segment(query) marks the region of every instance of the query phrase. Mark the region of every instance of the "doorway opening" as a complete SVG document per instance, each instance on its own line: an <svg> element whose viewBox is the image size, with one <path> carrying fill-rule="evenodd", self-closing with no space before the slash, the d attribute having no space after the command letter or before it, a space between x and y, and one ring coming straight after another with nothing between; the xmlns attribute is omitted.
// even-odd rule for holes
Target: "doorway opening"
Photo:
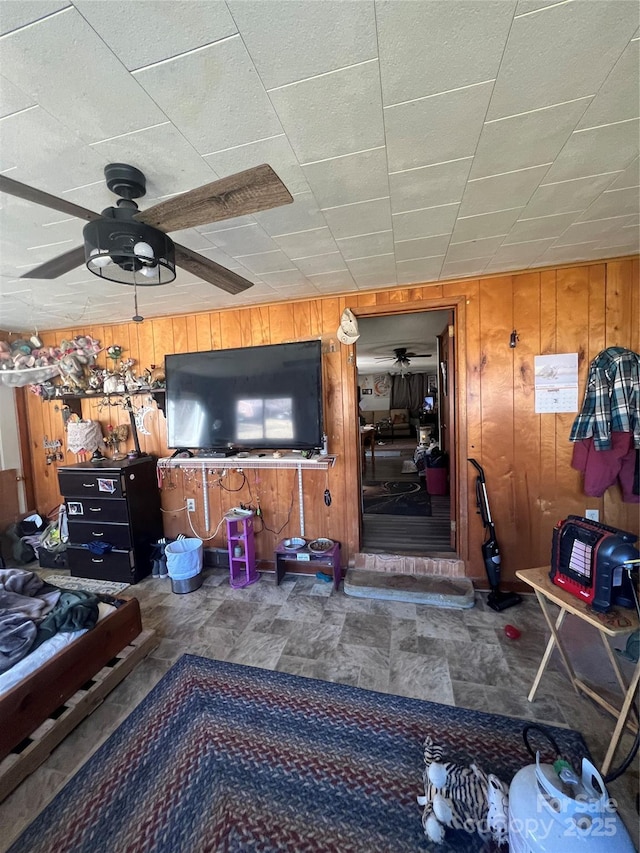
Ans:
<svg viewBox="0 0 640 853"><path fill-rule="evenodd" d="M357 388L360 440L361 552L452 556L456 549L456 502L450 499L456 481L454 435L455 397L454 328L455 318L452 308L358 318L360 337L356 346Z"/></svg>

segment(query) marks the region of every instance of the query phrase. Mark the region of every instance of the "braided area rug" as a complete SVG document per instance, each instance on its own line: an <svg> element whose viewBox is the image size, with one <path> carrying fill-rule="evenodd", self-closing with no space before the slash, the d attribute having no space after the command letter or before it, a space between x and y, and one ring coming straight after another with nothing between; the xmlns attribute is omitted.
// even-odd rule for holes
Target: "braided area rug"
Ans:
<svg viewBox="0 0 640 853"><path fill-rule="evenodd" d="M416 800L422 790L423 740L428 733L444 745L446 758L464 763L475 761L508 783L521 766L531 763L522 741L522 721L277 672L185 655L170 669L151 692L87 762L9 849L14 853L97 853L203 853L208 850L236 853L412 853L429 850ZM578 732L552 727L553 737L574 762L588 750ZM457 832L439 850L481 850L480 838Z"/></svg>

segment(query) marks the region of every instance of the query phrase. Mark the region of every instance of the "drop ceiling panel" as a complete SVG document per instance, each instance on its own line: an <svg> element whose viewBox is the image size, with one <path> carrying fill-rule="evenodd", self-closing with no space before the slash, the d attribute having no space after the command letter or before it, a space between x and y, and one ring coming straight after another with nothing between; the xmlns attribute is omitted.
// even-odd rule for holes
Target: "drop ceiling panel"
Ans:
<svg viewBox="0 0 640 853"><path fill-rule="evenodd" d="M307 231L313 229L326 228L326 221L324 215L319 209L314 197L311 193L307 192L294 196L293 203L269 210L256 213L255 219L267 233L273 236L286 235L301 231Z"/></svg>
<svg viewBox="0 0 640 853"><path fill-rule="evenodd" d="M488 123L484 125L470 174L470 178L479 178L553 162L565 144L588 104L588 99L539 110Z"/></svg>
<svg viewBox="0 0 640 853"><path fill-rule="evenodd" d="M492 79L496 76L515 9L515 3L499 0L485 0L481 3L466 1L453 3L443 0L428 3L387 1L376 2L383 93L385 105L406 101Z"/></svg>
<svg viewBox="0 0 640 853"><path fill-rule="evenodd" d="M282 252L277 250L261 253L257 253L240 257L241 264L250 271L258 275L271 272L290 269L291 265L291 260ZM238 269L239 274L243 273Z"/></svg>
<svg viewBox="0 0 640 853"><path fill-rule="evenodd" d="M336 243L328 227L326 226L296 233L274 237L275 243L293 260L314 255L324 254L338 250Z"/></svg>
<svg viewBox="0 0 640 853"><path fill-rule="evenodd" d="M65 0L24 0L20 2L4 2L0 4L0 35L7 33L15 29L25 26L48 16L69 6L71 4Z"/></svg>
<svg viewBox="0 0 640 853"><path fill-rule="evenodd" d="M615 173L613 173L541 185L536 191L524 211L521 218L536 217L559 213L585 210L591 203L613 180Z"/></svg>
<svg viewBox="0 0 640 853"><path fill-rule="evenodd" d="M452 244L500 235L505 236L519 217L522 208L512 209L466 217L458 217L451 239Z"/></svg>
<svg viewBox="0 0 640 853"><path fill-rule="evenodd" d="M471 276L483 274L487 266L490 258L475 258L453 262L449 262L444 264L441 271L441 278L454 278L462 276Z"/></svg>
<svg viewBox="0 0 640 853"><path fill-rule="evenodd" d="M550 163L525 169L473 180L468 182L465 189L460 208L460 216L471 216L488 212L496 211L510 207L525 206L533 193L548 171Z"/></svg>
<svg viewBox="0 0 640 853"><path fill-rule="evenodd" d="M140 87L96 33L74 8L70 7L32 26L12 33L2 39L2 73L11 81L37 98L39 104L69 129L89 143L162 122L166 117L152 99ZM60 45L73 45L73 50L65 50L64 62L60 61Z"/></svg>
<svg viewBox="0 0 640 853"><path fill-rule="evenodd" d="M580 218L582 220L590 220L603 219L609 217L622 216L626 214L633 214L637 216L640 211L640 194L637 187L605 191L594 201Z"/></svg>
<svg viewBox="0 0 640 853"><path fill-rule="evenodd" d="M505 246L512 243L519 243L549 238L558 238L576 218L579 214L573 213L559 215L557 214L537 218L523 219L517 221L503 242Z"/></svg>
<svg viewBox="0 0 640 853"><path fill-rule="evenodd" d="M392 209L394 213L414 210L425 206L425 198L429 203L428 207L460 202L472 163L473 157L466 157L459 160L406 170L389 174Z"/></svg>
<svg viewBox="0 0 640 853"><path fill-rule="evenodd" d="M444 256L441 256L402 261L397 261L397 279L399 284L434 280L439 277L442 267Z"/></svg>
<svg viewBox="0 0 640 853"><path fill-rule="evenodd" d="M634 119L615 124L574 132L545 177L545 182L564 181L589 175L593 175L625 169L638 154L639 120Z"/></svg>
<svg viewBox="0 0 640 853"><path fill-rule="evenodd" d="M204 159L210 164L217 174L224 176L236 173L263 163L269 164L286 186L290 193L294 195L310 191L308 183L288 140L282 132L273 137L237 146L205 155Z"/></svg>
<svg viewBox="0 0 640 853"><path fill-rule="evenodd" d="M403 213L393 214L393 225L395 240L417 239L428 236L438 236L451 233L458 213L459 204L446 205Z"/></svg>
<svg viewBox="0 0 640 853"><path fill-rule="evenodd" d="M394 279L396 274L395 259L393 253L381 255L348 260L347 265L354 277L359 279L365 276L370 276L379 274L387 280Z"/></svg>
<svg viewBox="0 0 640 853"><path fill-rule="evenodd" d="M358 203L323 209L324 218L336 239L388 230L392 228L391 210L389 198L382 198Z"/></svg>
<svg viewBox="0 0 640 853"><path fill-rule="evenodd" d="M295 265L307 276L317 275L323 273L341 271L346 269L346 264L340 252L332 253L302 258L295 261Z"/></svg>
<svg viewBox="0 0 640 853"><path fill-rule="evenodd" d="M395 254L398 261L425 258L441 255L445 253L449 245L452 235L446 234L438 236L400 241L396 241L395 248Z"/></svg>
<svg viewBox="0 0 640 853"><path fill-rule="evenodd" d="M342 271L313 275L308 276L310 280L320 293L327 293L357 290L357 285L348 269Z"/></svg>
<svg viewBox="0 0 640 853"><path fill-rule="evenodd" d="M382 255L393 251L393 232L390 230L367 235L364 235L341 239L337 241L338 247L342 254L345 260L369 257L375 255Z"/></svg>
<svg viewBox="0 0 640 853"><path fill-rule="evenodd" d="M492 237L468 241L450 245L446 257L446 264L449 265L456 262L471 259L490 257L501 245L504 239L504 235L500 236Z"/></svg>
<svg viewBox="0 0 640 853"><path fill-rule="evenodd" d="M492 257L491 266L493 270L498 270L503 265L515 265L523 268L532 263L555 242L555 238L546 238L548 239L535 240L527 242L507 244L503 244Z"/></svg>
<svg viewBox="0 0 640 853"><path fill-rule="evenodd" d="M202 155L281 133L282 128L240 37L233 36L210 46L134 73L135 80L141 85ZM185 94L184 80L199 81Z"/></svg>
<svg viewBox="0 0 640 853"><path fill-rule="evenodd" d="M477 145L493 84L483 83L459 90L429 97L385 108L386 141L389 159L389 171L394 172L432 163L440 163L473 155Z"/></svg>
<svg viewBox="0 0 640 853"><path fill-rule="evenodd" d="M282 87L268 92L299 162L308 163L380 146L384 141L378 63L374 60Z"/></svg>
<svg viewBox="0 0 640 853"><path fill-rule="evenodd" d="M359 290L367 290L373 288L390 287L398 283L395 271L392 275L388 275L383 271L379 271L373 274L354 277Z"/></svg>
<svg viewBox="0 0 640 853"><path fill-rule="evenodd" d="M375 21L373 3L368 0L323 0L319 3L296 0L276 0L252 2L232 0L228 5L266 88L270 89L374 58L377 54Z"/></svg>
<svg viewBox="0 0 640 853"><path fill-rule="evenodd" d="M640 105L638 95L638 78L640 66L640 40L630 42L586 111L577 128L594 127L633 118L637 118L640 113Z"/></svg>
<svg viewBox="0 0 640 853"><path fill-rule="evenodd" d="M602 242L608 235L619 233L620 229L631 222L633 216L620 216L607 219L603 219L573 224L556 240L554 246L560 246L571 245L593 241Z"/></svg>
<svg viewBox="0 0 640 853"><path fill-rule="evenodd" d="M516 17L512 25L488 113L488 119L500 118L596 94L638 26L638 13L636 3L601 1L561 3L532 15ZM607 32L607 43L603 46L602 33L605 28Z"/></svg>
<svg viewBox="0 0 640 853"><path fill-rule="evenodd" d="M212 243L234 257L258 253L279 250L278 246L257 223L236 228L231 228L211 233L209 237Z"/></svg>
<svg viewBox="0 0 640 853"><path fill-rule="evenodd" d="M298 268L272 272L265 272L259 273L262 279L273 288L280 289L298 286L304 286L308 283L306 278Z"/></svg>
<svg viewBox="0 0 640 853"><path fill-rule="evenodd" d="M304 171L310 186L320 207L324 208L373 199L389 195L385 148L381 147L376 149L312 164L305 166Z"/></svg>

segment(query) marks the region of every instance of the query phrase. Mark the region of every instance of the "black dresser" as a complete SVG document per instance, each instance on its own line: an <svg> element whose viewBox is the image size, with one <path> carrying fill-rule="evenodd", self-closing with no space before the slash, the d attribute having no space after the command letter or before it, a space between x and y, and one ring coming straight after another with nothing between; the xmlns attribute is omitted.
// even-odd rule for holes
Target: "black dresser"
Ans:
<svg viewBox="0 0 640 853"><path fill-rule="evenodd" d="M148 456L134 459L114 460L107 459L97 464L88 462L58 467L59 486L67 507L69 527L68 565L72 576L108 580L134 584L151 572L151 545L163 536L159 489L157 485L155 458ZM113 547L102 550L94 543L102 543Z"/></svg>

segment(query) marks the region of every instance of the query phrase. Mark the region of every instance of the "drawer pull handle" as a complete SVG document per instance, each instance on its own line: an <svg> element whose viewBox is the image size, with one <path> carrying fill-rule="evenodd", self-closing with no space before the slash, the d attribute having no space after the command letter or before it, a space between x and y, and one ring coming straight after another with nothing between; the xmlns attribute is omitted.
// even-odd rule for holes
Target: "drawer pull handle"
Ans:
<svg viewBox="0 0 640 853"><path fill-rule="evenodd" d="M95 563L101 563L105 561L102 559L98 559L92 558L92 562Z"/></svg>
<svg viewBox="0 0 640 853"><path fill-rule="evenodd" d="M95 483L83 483L83 486L89 488L93 488L95 487Z"/></svg>
<svg viewBox="0 0 640 853"><path fill-rule="evenodd" d="M102 510L101 506L100 508L89 507L89 510L93 512L101 512Z"/></svg>
<svg viewBox="0 0 640 853"><path fill-rule="evenodd" d="M101 537L104 536L104 532L98 532L92 531L92 535L97 537Z"/></svg>

